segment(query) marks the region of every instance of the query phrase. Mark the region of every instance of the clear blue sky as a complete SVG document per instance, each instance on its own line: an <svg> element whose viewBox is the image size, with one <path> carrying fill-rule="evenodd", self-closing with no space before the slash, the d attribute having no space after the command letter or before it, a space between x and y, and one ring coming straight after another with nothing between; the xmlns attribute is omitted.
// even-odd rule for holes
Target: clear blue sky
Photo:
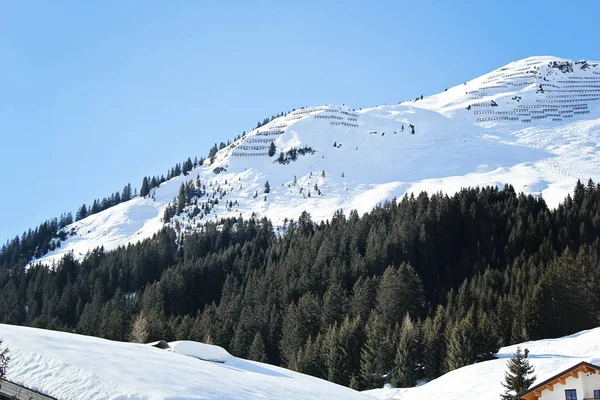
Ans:
<svg viewBox="0 0 600 400"><path fill-rule="evenodd" d="M161 174L186 157L205 155L214 142L228 140L271 114L302 106L343 103L359 108L410 99L422 94L433 94L499 67L511 61L534 55L550 55L578 59L600 59L600 1L397 0L393 1L159 1L0 1L0 243L49 218L120 189L129 182L139 188L143 175Z"/></svg>

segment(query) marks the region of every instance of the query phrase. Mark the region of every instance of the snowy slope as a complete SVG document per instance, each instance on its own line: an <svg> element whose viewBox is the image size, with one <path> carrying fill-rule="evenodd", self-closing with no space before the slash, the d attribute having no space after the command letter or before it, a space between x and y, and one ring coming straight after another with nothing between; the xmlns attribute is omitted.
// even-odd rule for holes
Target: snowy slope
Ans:
<svg viewBox="0 0 600 400"><path fill-rule="evenodd" d="M550 207L554 207L571 191L578 178L600 180L600 66L596 63L573 62L553 57L533 57L512 63L473 80L419 100L355 111L347 106L330 105L297 110L253 131L218 153L213 164L197 167L187 176L177 177L155 189L148 199L137 198L77 222L65 229L72 235L55 251L39 260L49 264L71 250L78 259L100 244L109 249L152 236L163 224L162 217L165 206L176 197L182 182L197 179L207 187L208 195L196 200L199 208L215 195L220 201L206 216L189 219L185 214L176 218L183 229L192 229L207 220L217 221L224 217L257 215L269 217L279 227L287 219L296 219L304 209L316 220L329 219L336 210L367 212L380 202L412 192L441 190L450 194L466 186L511 184L519 191L543 196ZM279 153L305 146L312 148L315 154L299 155L296 161L283 165L275 161ZM267 154L271 140L276 145L277 155L270 158ZM263 186L268 179L272 191L265 197ZM410 124L415 126L415 135L411 134Z"/></svg>
<svg viewBox="0 0 600 400"><path fill-rule="evenodd" d="M221 348L190 342L176 342L173 351L162 350L147 345L117 342L74 334L0 324L0 337L10 349L11 359L7 379L62 400L127 399L131 400L188 399L217 399L221 400L238 399L369 399L366 395L329 382L274 366L232 357L222 357L226 352ZM197 359L204 355L212 359L216 357L225 362L213 362Z"/></svg>
<svg viewBox="0 0 600 400"><path fill-rule="evenodd" d="M504 391L501 384L504 380L507 360L516 350L517 346L531 350L529 356L531 364L535 367L536 383L541 382L570 367L581 361L586 361L598 365L600 361L600 327L562 338L534 341L506 347L500 349L497 359L471 365L452 371L422 386L406 389L379 389L362 392L380 399L390 399L413 400L442 398L446 400L497 400Z"/></svg>

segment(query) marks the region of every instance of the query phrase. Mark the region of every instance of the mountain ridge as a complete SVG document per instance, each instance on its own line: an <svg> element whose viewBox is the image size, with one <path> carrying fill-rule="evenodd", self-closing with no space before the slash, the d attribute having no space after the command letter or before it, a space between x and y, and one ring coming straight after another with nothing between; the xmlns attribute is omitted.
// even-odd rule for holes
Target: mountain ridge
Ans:
<svg viewBox="0 0 600 400"><path fill-rule="evenodd" d="M101 246L108 250L150 237L166 224L183 231L192 231L207 221L217 222L228 217L267 216L278 228L307 210L316 221L330 219L337 210L365 212L384 201L421 191L454 193L462 187L513 184L518 191L542 196L553 208L570 192L578 178L600 180L600 141L600 69L597 62L574 61L548 56L536 56L512 62L493 71L432 96L419 96L415 100L359 110L343 105L327 105L294 110L255 129L217 152L210 161L151 189L148 196L135 198L83 219L63 228L68 236L57 249L35 260L49 265L70 251L79 259L92 249ZM183 202L178 199L183 184L185 190Z"/></svg>

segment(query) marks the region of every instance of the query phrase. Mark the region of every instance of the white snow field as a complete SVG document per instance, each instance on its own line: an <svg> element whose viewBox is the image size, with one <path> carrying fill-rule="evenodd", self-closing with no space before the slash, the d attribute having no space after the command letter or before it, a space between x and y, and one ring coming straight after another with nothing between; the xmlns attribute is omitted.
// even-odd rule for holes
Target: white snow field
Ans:
<svg viewBox="0 0 600 400"><path fill-rule="evenodd" d="M77 222L64 229L72 235L56 250L37 260L49 265L70 251L78 260L94 248L102 245L108 250L150 237L163 226L163 210L176 196L182 182L199 179L207 187L208 195L196 200L200 208L218 187L226 193L208 215L189 218L185 212L177 218L183 229L192 229L206 222L234 216L266 216L277 226L282 226L285 219L295 219L306 209L316 221L330 219L336 210L367 212L381 202L410 193L443 191L451 195L463 187L512 184L517 191L543 196L549 206L554 207L572 191L577 180L600 179L600 66L593 62L577 62L551 57L533 57L514 62L473 80L419 100L355 111L347 106L330 105L297 110L253 131L218 153L212 165L205 164L154 189L149 197L134 199ZM312 148L315 154L299 155L297 160L286 165L276 162L279 153L305 146ZM268 157L269 142L276 144L276 156ZM268 180L272 191L265 198L264 183ZM238 204L228 210L227 202Z"/></svg>
<svg viewBox="0 0 600 400"><path fill-rule="evenodd" d="M404 389L393 389L389 388L372 390L363 392L380 399L420 400L427 399L459 400L498 400L504 392L502 385L507 361L516 350L517 346L531 350L529 354L530 363L535 367L536 383L542 382L583 360L598 365L600 361L600 327L561 338L533 341L501 348L496 359L464 367L450 372L421 386Z"/></svg>
<svg viewBox="0 0 600 400"><path fill-rule="evenodd" d="M11 358L7 379L61 400L71 399L76 400L153 400L166 399L175 400L198 399L287 399L291 400L320 399L370 399L367 395L323 380L266 364L235 358L221 348L192 342L174 342L172 351L162 350L148 345L118 342L75 334L0 324L0 337L10 349ZM204 361L198 358L210 358L219 357L219 362Z"/></svg>

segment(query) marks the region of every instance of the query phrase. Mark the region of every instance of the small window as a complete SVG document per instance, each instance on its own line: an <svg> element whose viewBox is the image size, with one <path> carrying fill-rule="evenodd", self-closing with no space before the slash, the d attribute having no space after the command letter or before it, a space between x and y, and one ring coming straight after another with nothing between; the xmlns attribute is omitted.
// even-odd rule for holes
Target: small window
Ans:
<svg viewBox="0 0 600 400"><path fill-rule="evenodd" d="M594 399L600 399L600 390L594 390Z"/></svg>
<svg viewBox="0 0 600 400"><path fill-rule="evenodd" d="M574 389L567 389L569 390L565 390L565 399L568 400L577 400L576 390Z"/></svg>

